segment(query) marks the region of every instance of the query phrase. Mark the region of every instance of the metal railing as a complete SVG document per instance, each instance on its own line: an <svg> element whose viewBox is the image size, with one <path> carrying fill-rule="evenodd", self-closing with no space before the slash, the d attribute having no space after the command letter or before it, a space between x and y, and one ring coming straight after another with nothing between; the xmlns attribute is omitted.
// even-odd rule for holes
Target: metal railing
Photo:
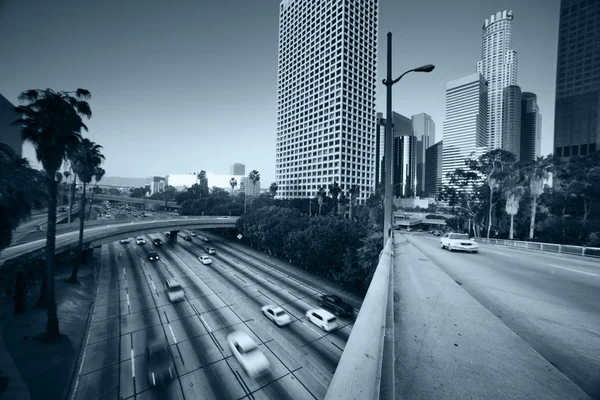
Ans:
<svg viewBox="0 0 600 400"><path fill-rule="evenodd" d="M474 238L474 240L478 242L504 246L532 250L536 250L556 253L561 254L577 255L579 256L600 258L600 248L594 247L590 247L549 243L533 242L513 240L503 239Z"/></svg>
<svg viewBox="0 0 600 400"><path fill-rule="evenodd" d="M393 239L388 239L379 259L376 270L337 367L324 400L341 399L346 400L380 399L380 394L393 389L393 371L382 377L382 367L384 363L384 343L389 339L393 340L393 324L388 323L389 296L393 296L393 289L390 284L393 272L392 264L393 260ZM386 389L381 391L382 386Z"/></svg>

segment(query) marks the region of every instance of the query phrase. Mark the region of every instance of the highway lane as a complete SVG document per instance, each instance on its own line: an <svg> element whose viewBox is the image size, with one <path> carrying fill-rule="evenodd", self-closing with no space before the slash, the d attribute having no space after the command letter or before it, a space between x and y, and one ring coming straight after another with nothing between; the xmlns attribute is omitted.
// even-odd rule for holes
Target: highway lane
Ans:
<svg viewBox="0 0 600 400"><path fill-rule="evenodd" d="M163 257L161 262L149 262L145 255L155 246L122 245L114 243L102 247L103 268L85 357L80 374L75 398L151 398L254 398L305 399L324 398L324 389L291 358L289 354L263 332L261 325L271 324L266 320L253 320L244 315L243 310L225 296L227 280L238 278L213 273L217 262L210 266L203 266L191 253L180 245L170 246L164 245L156 250ZM249 380L229 350L225 336L233 330L243 330L250 334L270 360L272 367L271 375L256 380ZM145 375L144 348L147 338L151 334L160 335L170 342L178 377L163 388L151 388ZM186 300L172 305L166 298L163 281L172 276L178 277L186 293ZM148 244L150 238L162 235L147 236Z"/></svg>
<svg viewBox="0 0 600 400"><path fill-rule="evenodd" d="M517 251L513 249L481 244L479 254L458 253L440 249L439 238L426 234L403 234L413 244L507 326L523 339L566 376L594 399L600 399L600 264L597 260L532 251Z"/></svg>

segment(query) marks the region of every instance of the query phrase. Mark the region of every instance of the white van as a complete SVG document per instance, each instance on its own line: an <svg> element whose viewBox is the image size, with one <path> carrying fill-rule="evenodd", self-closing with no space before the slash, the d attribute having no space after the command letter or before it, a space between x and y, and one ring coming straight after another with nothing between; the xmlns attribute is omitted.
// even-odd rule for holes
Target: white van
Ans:
<svg viewBox="0 0 600 400"><path fill-rule="evenodd" d="M318 326L324 331L329 332L338 328L339 324L335 316L329 312L323 309L313 309L306 312L306 316L309 320L309 321Z"/></svg>
<svg viewBox="0 0 600 400"><path fill-rule="evenodd" d="M184 299L184 293L183 289L180 284L180 283L173 279L168 279L165 284L167 293L167 296L171 302L175 302Z"/></svg>

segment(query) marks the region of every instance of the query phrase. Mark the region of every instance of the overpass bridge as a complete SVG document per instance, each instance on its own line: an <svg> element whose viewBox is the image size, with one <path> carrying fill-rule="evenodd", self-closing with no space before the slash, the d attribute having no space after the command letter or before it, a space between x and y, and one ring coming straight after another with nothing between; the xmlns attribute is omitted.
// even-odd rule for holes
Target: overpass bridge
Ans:
<svg viewBox="0 0 600 400"><path fill-rule="evenodd" d="M134 204L157 205L163 207L165 206L165 202L161 200L148 199L144 198L136 198L130 197L109 195L103 194L94 194L94 200L98 200L120 202ZM167 204L167 208L182 208L178 203L170 200Z"/></svg>

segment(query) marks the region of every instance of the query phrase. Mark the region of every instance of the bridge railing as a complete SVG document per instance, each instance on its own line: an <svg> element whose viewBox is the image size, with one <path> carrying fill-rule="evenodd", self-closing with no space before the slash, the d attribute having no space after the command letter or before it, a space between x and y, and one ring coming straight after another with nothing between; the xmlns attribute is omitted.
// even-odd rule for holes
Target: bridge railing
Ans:
<svg viewBox="0 0 600 400"><path fill-rule="evenodd" d="M547 243L523 241L503 239L485 238L474 238L474 240L478 242L504 246L532 250L536 250L564 254L576 255L586 257L591 257L600 258L600 248L596 247L592 247Z"/></svg>
<svg viewBox="0 0 600 400"><path fill-rule="evenodd" d="M392 239L389 239L381 253L378 265L337 367L325 397L326 400L341 399L371 399L376 400L380 398L380 393L393 393L393 379L394 371L388 371L383 377L382 370L384 363L384 345L390 338L393 344L393 323L389 323L390 299L393 294L393 288L391 284L393 275L393 268Z"/></svg>

